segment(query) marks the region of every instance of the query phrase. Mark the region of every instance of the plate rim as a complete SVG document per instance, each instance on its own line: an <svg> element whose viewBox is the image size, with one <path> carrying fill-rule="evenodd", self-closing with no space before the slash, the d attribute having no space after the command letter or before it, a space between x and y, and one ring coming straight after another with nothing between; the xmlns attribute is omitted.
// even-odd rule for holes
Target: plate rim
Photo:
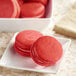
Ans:
<svg viewBox="0 0 76 76"><path fill-rule="evenodd" d="M23 70L36 72L45 73L50 73L54 74L59 70L53 71L45 71L39 70L28 68L25 67L25 68L16 67L11 65L12 66L8 65L10 66L2 64L2 61L4 57L8 50L7 50L9 47L11 43L17 34L16 32L13 37L10 41L6 49L5 50L5 51L2 56L0 60L0 66L9 68L14 69ZM65 40L67 40L66 44L67 42L68 44L67 43L68 47L67 45L68 49L71 43L71 39L64 38L60 37L62 38L58 37L55 36L55 38Z"/></svg>

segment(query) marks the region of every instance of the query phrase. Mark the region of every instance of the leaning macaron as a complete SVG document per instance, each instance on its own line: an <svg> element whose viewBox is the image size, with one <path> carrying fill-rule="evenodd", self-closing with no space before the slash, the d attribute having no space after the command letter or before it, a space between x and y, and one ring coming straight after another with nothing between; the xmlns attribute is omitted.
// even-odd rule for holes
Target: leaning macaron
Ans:
<svg viewBox="0 0 76 76"><path fill-rule="evenodd" d="M34 2L27 2L29 3L24 3L21 7L21 17L24 18L43 18L45 15L45 6L43 4Z"/></svg>
<svg viewBox="0 0 76 76"><path fill-rule="evenodd" d="M41 3L45 5L47 5L47 4L49 0L26 0L24 1L31 2L37 2Z"/></svg>
<svg viewBox="0 0 76 76"><path fill-rule="evenodd" d="M18 34L15 39L14 50L15 48L16 52L18 52L20 55L25 56L30 56L30 49L33 44L39 37L43 36L40 32L32 30L25 30L19 33Z"/></svg>
<svg viewBox="0 0 76 76"><path fill-rule="evenodd" d="M31 49L31 52L30 53L33 60L38 64L42 66L50 66L56 64L56 63L62 56L63 52L62 45L59 43L60 42L53 37L49 36L44 36L42 37L41 37L37 40L36 41L33 45Z"/></svg>

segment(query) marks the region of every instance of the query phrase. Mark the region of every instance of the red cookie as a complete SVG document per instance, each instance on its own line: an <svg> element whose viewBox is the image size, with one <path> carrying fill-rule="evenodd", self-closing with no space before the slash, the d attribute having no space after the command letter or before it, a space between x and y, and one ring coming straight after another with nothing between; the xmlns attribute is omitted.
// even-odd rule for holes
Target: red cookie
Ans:
<svg viewBox="0 0 76 76"><path fill-rule="evenodd" d="M47 5L48 1L49 0L26 0L24 1L31 2L36 2L43 3L41 4Z"/></svg>
<svg viewBox="0 0 76 76"><path fill-rule="evenodd" d="M55 64L61 57L63 53L63 50L61 44L58 42L59 41L54 38L49 36L44 36L42 37L41 37L37 40L36 41L33 45L31 49L31 56L36 63L43 66L50 66Z"/></svg>
<svg viewBox="0 0 76 76"><path fill-rule="evenodd" d="M44 17L45 13L45 8L43 4L34 2L29 2L31 3L24 3L21 8L21 17L24 18L40 18Z"/></svg>
<svg viewBox="0 0 76 76"><path fill-rule="evenodd" d="M43 36L40 32L32 30L25 30L21 32L16 36L15 41L14 47L17 52L21 55L26 56L30 56L30 49L32 45L39 37Z"/></svg>

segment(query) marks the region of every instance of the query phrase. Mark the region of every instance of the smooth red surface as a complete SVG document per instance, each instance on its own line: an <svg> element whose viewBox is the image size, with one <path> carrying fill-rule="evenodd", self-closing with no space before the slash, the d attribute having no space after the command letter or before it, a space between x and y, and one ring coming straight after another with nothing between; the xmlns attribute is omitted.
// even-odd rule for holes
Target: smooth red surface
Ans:
<svg viewBox="0 0 76 76"><path fill-rule="evenodd" d="M45 5L47 5L47 4L49 0L26 0L24 1L31 2L39 2Z"/></svg>
<svg viewBox="0 0 76 76"><path fill-rule="evenodd" d="M0 18L18 18L20 14L20 8L18 2L15 0L0 0L0 8L1 6L0 11Z"/></svg>
<svg viewBox="0 0 76 76"><path fill-rule="evenodd" d="M40 37L34 44L31 49L31 55L34 61L39 64L43 66L45 66L54 65L61 57L63 53L62 47L60 43L58 42L59 41L54 38L49 36L42 36L44 37Z"/></svg>
<svg viewBox="0 0 76 76"><path fill-rule="evenodd" d="M29 50L28 54L29 52L29 57L30 55L30 49L32 45L39 37L43 36L40 32L32 30L25 30L21 32L16 36L15 40L15 44L13 45L15 45L17 50L24 52L28 52L26 51Z"/></svg>
<svg viewBox="0 0 76 76"><path fill-rule="evenodd" d="M22 17L25 18L23 17L28 18L40 18L44 16L45 12L45 6L43 4L34 2L27 2L29 3L24 3L21 8L21 17Z"/></svg>
<svg viewBox="0 0 76 76"><path fill-rule="evenodd" d="M14 5L12 1L10 0L0 0L0 18L7 18L12 17L12 15L14 12ZM9 6L10 6L10 7L9 8Z"/></svg>

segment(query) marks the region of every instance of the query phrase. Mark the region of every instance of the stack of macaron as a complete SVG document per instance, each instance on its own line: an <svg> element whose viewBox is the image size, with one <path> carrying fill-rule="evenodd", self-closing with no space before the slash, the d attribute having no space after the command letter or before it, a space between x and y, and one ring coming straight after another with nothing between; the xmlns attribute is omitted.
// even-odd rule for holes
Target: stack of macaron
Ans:
<svg viewBox="0 0 76 76"><path fill-rule="evenodd" d="M33 43L40 37L43 36L40 32L35 31L31 30L27 30L20 32L16 37L15 41L15 45L14 46L17 52L23 56L30 56L30 48Z"/></svg>
<svg viewBox="0 0 76 76"><path fill-rule="evenodd" d="M20 32L19 32L16 37L15 39L14 48L17 53L22 56L29 57L31 57L34 61L36 63L42 66L50 66L56 64L57 61L60 60L61 56L62 58L63 52L62 46L58 40L55 40L57 39L51 36L45 36L41 33L37 31L33 30L25 30Z"/></svg>
<svg viewBox="0 0 76 76"><path fill-rule="evenodd" d="M0 18L44 18L45 16L45 9L47 5L49 0L0 0Z"/></svg>

